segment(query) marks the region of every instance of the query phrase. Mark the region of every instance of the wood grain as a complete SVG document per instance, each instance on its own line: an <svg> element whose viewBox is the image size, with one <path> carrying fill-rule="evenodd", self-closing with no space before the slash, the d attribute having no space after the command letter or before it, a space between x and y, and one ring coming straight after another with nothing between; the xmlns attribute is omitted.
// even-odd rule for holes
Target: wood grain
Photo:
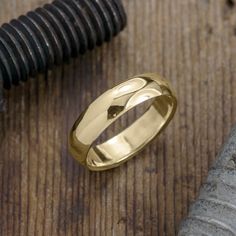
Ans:
<svg viewBox="0 0 236 236"><path fill-rule="evenodd" d="M0 234L5 236L60 235L99 235L104 236L175 235L180 222L187 213L189 205L195 198L208 170L225 138L236 121L236 7L233 0L123 0L128 16L128 28L111 42L73 61L68 65L56 68L45 76L41 75L27 83L10 91L5 91L5 111L0 114ZM170 80L177 95L179 103L178 111L173 121L163 134L135 158L119 168L102 173L93 173L86 170L73 160L67 151L67 135L71 126L78 115L91 101L104 91L125 80L130 76L148 71L158 72ZM39 0L1 0L0 11L0 23L4 22L46 2Z"/></svg>

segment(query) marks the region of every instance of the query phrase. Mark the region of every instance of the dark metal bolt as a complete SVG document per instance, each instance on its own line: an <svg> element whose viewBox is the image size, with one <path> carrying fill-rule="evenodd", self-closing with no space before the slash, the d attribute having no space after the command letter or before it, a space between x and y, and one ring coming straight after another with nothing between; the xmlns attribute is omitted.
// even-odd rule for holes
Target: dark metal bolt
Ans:
<svg viewBox="0 0 236 236"><path fill-rule="evenodd" d="M126 15L122 4L120 0L56 0L50 4L47 4L18 18L2 25L0 29L0 76L3 80L3 87L9 89L12 84L17 85L22 81L26 81L30 76L33 77L39 72L43 72L70 59L84 53L88 50L92 50L95 46L99 46L105 41L109 41L114 36L118 34L126 25Z"/></svg>

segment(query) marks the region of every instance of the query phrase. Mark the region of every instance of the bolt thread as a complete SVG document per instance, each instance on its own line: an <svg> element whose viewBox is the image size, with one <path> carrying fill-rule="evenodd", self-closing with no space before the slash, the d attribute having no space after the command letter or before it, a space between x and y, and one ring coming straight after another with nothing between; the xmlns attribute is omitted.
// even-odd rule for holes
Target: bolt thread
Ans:
<svg viewBox="0 0 236 236"><path fill-rule="evenodd" d="M0 30L0 78L3 77L3 86L7 89L11 88L11 84L18 85L21 81L25 81L30 77L34 77L37 73L44 72L52 67L69 61L71 57L75 57L86 52L87 50L91 50L100 45L105 41L110 41L112 37L116 36L126 25L126 17L123 6L120 0L55 0L50 4L46 4L42 7L21 16L17 19L12 20L8 23L3 24Z"/></svg>

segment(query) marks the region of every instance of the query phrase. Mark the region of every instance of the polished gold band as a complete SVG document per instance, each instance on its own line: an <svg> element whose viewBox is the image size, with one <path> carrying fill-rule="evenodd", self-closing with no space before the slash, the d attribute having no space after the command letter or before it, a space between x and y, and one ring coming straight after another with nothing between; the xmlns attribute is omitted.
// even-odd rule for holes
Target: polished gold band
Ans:
<svg viewBox="0 0 236 236"><path fill-rule="evenodd" d="M150 141L156 137L160 132L171 120L175 112L177 105L176 99L166 80L156 74L144 74L136 76L125 82L107 91L99 97L83 112L75 123L71 131L69 138L69 149L71 154L82 164L86 166L91 170L98 171L110 169L118 166L135 155L147 145ZM136 106L151 99L154 99L151 105L143 115L127 128L117 135L103 143L95 146L94 143L104 130L125 113Z"/></svg>

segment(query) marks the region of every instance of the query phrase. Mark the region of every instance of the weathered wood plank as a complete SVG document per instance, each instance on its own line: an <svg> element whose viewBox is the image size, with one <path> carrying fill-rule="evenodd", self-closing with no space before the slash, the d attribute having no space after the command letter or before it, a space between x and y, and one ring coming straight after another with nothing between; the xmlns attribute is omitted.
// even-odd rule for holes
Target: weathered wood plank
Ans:
<svg viewBox="0 0 236 236"><path fill-rule="evenodd" d="M182 218L186 215L189 205L195 198L201 184L223 141L236 119L236 72L236 42L235 38L236 6L227 0L151 0L147 1L137 0L125 0L124 4L128 15L128 28L111 42L75 60L71 64L56 68L48 74L48 80L41 75L21 86L5 92L6 108L0 117L0 235L102 235L174 235ZM95 98L105 90L133 75L149 71L158 72L171 80L179 101L179 108L174 120L163 134L138 156L121 167L104 173L91 173L79 166L69 155L67 149L67 133L79 113ZM38 0L16 1L1 0L0 11L0 22L2 23L40 5L45 1Z"/></svg>

